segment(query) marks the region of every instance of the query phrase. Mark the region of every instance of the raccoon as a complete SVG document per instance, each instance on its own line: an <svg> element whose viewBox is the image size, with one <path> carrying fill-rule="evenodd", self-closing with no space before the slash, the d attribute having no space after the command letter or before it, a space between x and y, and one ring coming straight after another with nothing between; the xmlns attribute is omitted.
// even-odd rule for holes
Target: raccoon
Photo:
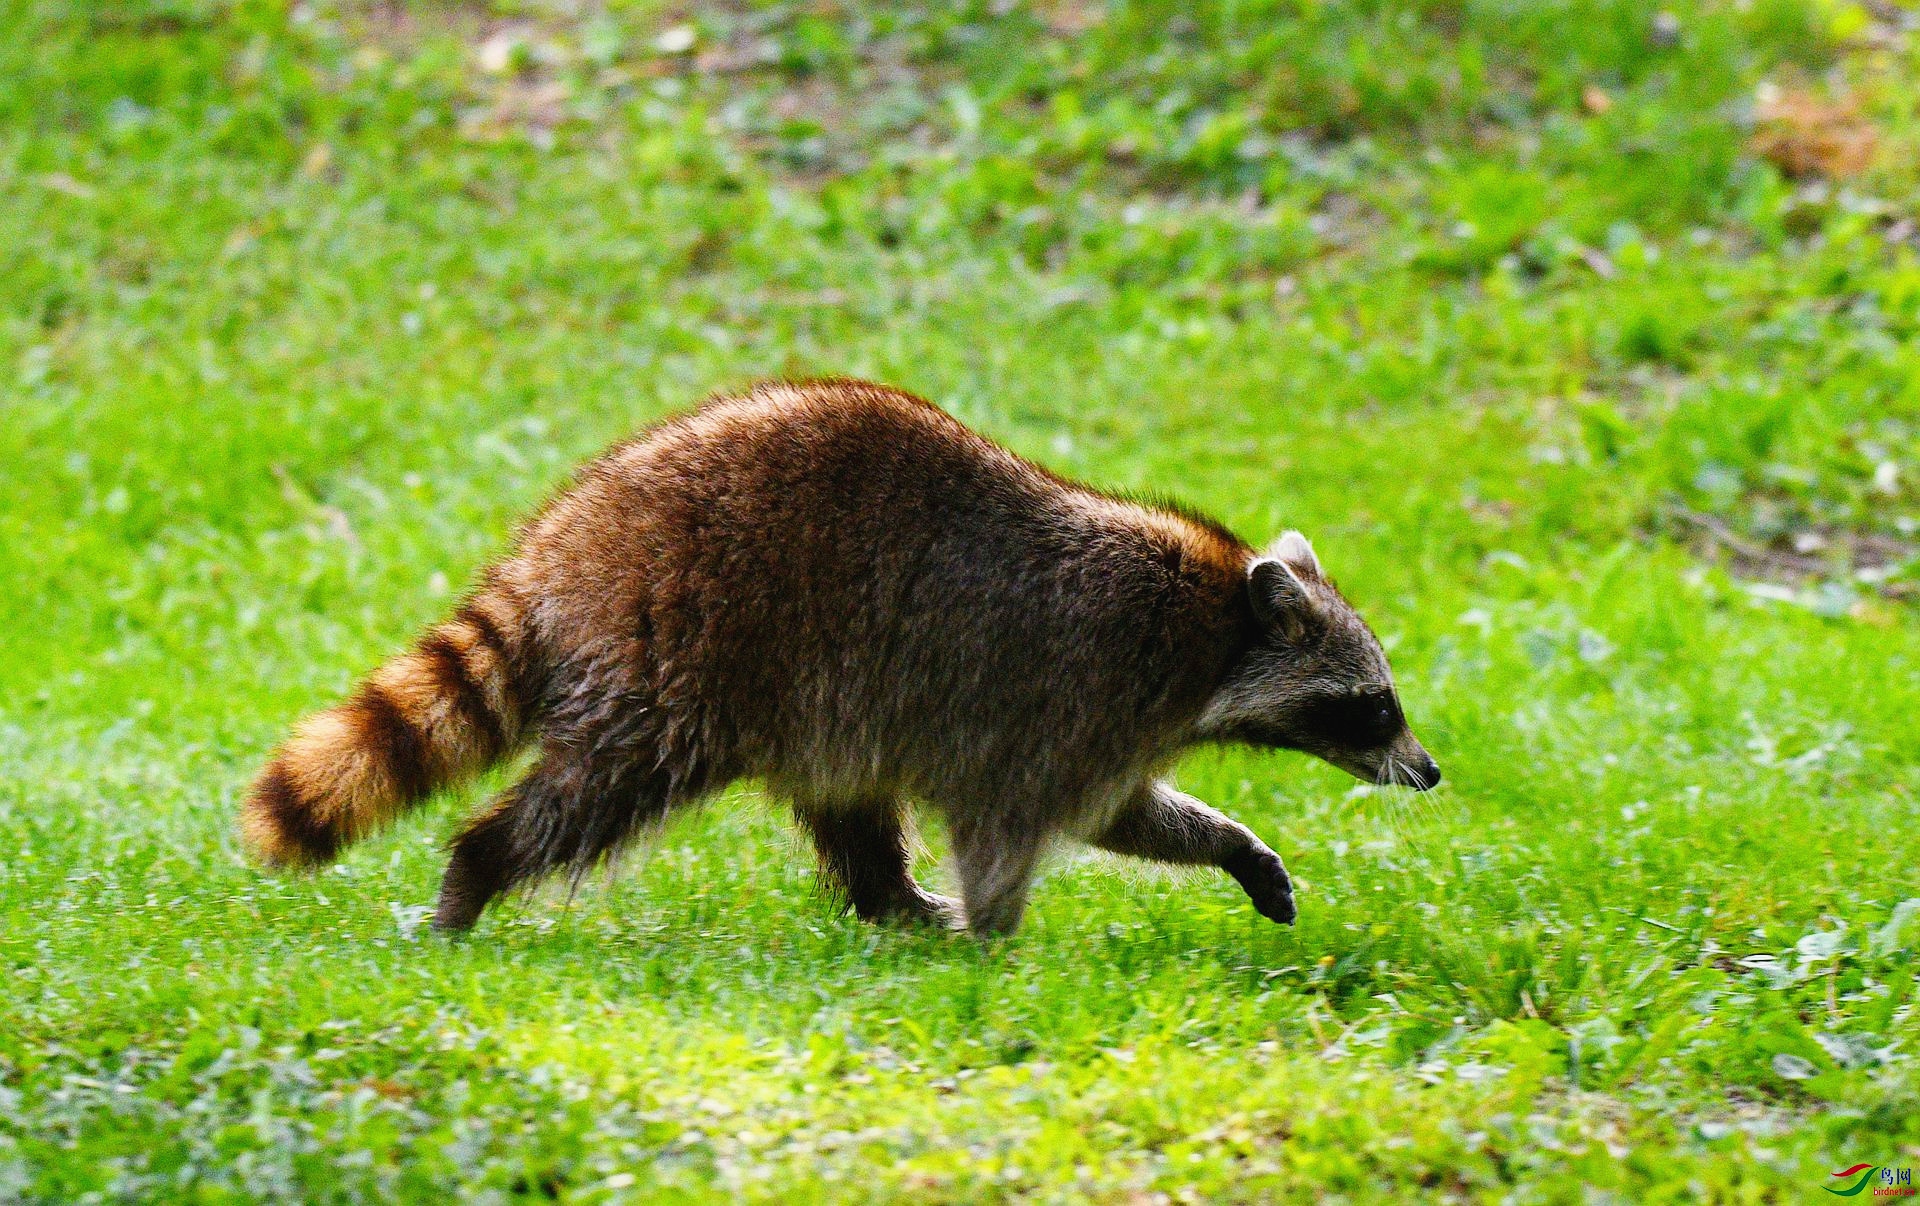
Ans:
<svg viewBox="0 0 1920 1206"><path fill-rule="evenodd" d="M1218 741L1309 752L1369 782L1431 789L1441 772L1407 726L1383 650L1296 531L1259 553L1217 522L1173 505L1140 503L1080 486L1005 450L923 399L875 383L831 380L764 384L662 423L596 458L521 531L511 555L489 568L465 603L336 706L304 720L261 771L242 807L243 839L269 865L319 865L435 792L531 745L531 769L453 839L434 919L440 930L466 931L500 895L562 869L577 878L641 833L734 780L755 777L790 808L817 851L825 880L862 919L922 921L999 934L1018 927L1038 858L1062 837L1162 863L1216 866L1235 877L1261 915L1290 925L1297 913L1282 859L1251 831L1157 777L1190 745ZM961 901L926 892L910 874L911 805L935 808L950 831Z"/></svg>

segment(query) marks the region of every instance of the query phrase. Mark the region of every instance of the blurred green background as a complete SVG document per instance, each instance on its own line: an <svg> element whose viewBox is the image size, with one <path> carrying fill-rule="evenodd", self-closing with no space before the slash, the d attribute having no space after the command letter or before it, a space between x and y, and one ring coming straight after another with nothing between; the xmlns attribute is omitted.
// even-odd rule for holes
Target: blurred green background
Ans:
<svg viewBox="0 0 1920 1206"><path fill-rule="evenodd" d="M1770 1200L1808 1193L1850 1164L1920 1165L1916 1016L1920 526L1920 84L1911 10L1826 0L954 5L9 1L0 17L0 960L0 1199L358 1200L381 1198L1360 1200L1387 1192L1524 1201ZM1297 929L1267 926L1229 882L1065 855L1040 884L1026 931L1002 946L863 928L818 897L803 850L747 784L589 889L507 905L460 947L420 931L447 832L498 777L306 879L261 876L231 840L235 797L276 737L441 613L574 462L639 424L761 375L868 375L923 393L1032 458L1097 484L1175 494L1257 540L1300 526L1391 649L1409 712L1449 779L1416 803L1294 756L1199 753L1180 783L1260 830L1304 885Z"/></svg>

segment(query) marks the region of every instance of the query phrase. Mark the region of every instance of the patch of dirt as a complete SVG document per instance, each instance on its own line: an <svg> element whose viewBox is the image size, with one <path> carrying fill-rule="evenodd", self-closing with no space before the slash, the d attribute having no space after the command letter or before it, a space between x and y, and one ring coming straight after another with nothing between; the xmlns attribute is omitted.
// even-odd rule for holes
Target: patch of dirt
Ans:
<svg viewBox="0 0 1920 1206"><path fill-rule="evenodd" d="M1811 525L1765 542L1742 534L1720 517L1675 503L1665 509L1671 526L1702 559L1724 563L1737 578L1791 588L1834 579L1838 570L1855 583L1875 590L1884 597L1905 600L1920 599L1920 582L1890 579L1891 575L1920 555L1920 546L1883 533Z"/></svg>
<svg viewBox="0 0 1920 1206"><path fill-rule="evenodd" d="M1104 21L1106 15L1102 6L1082 0L1036 0L1034 11L1053 33L1064 36L1071 36L1087 32Z"/></svg>
<svg viewBox="0 0 1920 1206"><path fill-rule="evenodd" d="M1827 99L1809 90L1784 88L1770 84L1762 86L1757 96L1756 127L1751 143L1753 150L1793 179L1843 179L1860 174L1869 167L1879 144L1879 132L1848 93Z"/></svg>
<svg viewBox="0 0 1920 1206"><path fill-rule="evenodd" d="M411 0L375 0L370 3L342 5L339 17L342 29L357 43L393 53L402 53L412 50L431 36L452 35L468 41L489 23L488 6L482 3L457 0Z"/></svg>

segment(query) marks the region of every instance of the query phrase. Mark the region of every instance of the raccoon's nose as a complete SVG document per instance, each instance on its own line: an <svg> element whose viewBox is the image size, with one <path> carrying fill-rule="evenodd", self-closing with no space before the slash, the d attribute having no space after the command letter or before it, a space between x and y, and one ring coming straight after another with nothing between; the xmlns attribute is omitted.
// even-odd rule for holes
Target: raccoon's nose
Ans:
<svg viewBox="0 0 1920 1206"><path fill-rule="evenodd" d="M1423 791L1429 790L1439 784L1442 778L1441 770L1436 761L1429 756L1426 760L1424 765L1419 771L1420 784L1416 785L1416 790Z"/></svg>

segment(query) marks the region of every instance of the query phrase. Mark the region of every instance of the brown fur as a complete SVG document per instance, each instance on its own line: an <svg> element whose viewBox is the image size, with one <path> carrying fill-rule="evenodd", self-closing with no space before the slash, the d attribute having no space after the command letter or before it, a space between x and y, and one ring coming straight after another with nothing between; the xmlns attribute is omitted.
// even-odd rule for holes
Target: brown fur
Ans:
<svg viewBox="0 0 1920 1206"><path fill-rule="evenodd" d="M960 907L922 891L908 873L908 802L937 807L953 832L967 923L982 932L1016 926L1034 865L1049 839L1071 835L1140 857L1222 866L1242 882L1264 914L1291 921L1291 889L1277 856L1243 827L1152 778L1186 746L1210 738L1306 748L1383 781L1430 761L1403 728L1350 749L1318 715L1358 691L1391 692L1383 655L1300 541L1283 549L1284 572L1211 520L1098 494L1014 456L920 399L876 384L835 381L764 385L665 423L593 461L523 532L463 610L378 672L347 702L304 722L263 771L243 811L247 840L270 863L322 862L415 802L537 739L534 767L455 841L435 922L464 930L498 894L563 867L577 875L673 810L736 778L755 776L792 802L832 884L863 918L954 919Z"/></svg>

